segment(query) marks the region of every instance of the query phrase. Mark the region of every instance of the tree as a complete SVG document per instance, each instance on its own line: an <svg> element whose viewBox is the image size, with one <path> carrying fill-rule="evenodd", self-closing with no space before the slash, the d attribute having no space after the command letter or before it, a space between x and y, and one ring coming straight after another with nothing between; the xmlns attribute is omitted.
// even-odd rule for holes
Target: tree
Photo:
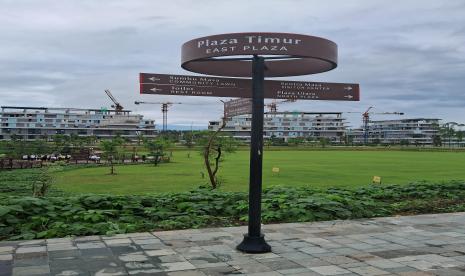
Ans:
<svg viewBox="0 0 465 276"><path fill-rule="evenodd" d="M29 143L29 153L32 153L40 155L49 153L50 148L48 143L42 140L36 140Z"/></svg>
<svg viewBox="0 0 465 276"><path fill-rule="evenodd" d="M1 152L3 156L9 158L13 158L14 156L14 149L12 141L2 141L1 146L0 152Z"/></svg>
<svg viewBox="0 0 465 276"><path fill-rule="evenodd" d="M433 138L433 142L432 140L433 146L439 147L442 146L442 140L440 135L435 135L431 138Z"/></svg>
<svg viewBox="0 0 465 276"><path fill-rule="evenodd" d="M82 143L82 139L77 135L78 134L72 133L69 137L70 142L73 148L80 147Z"/></svg>
<svg viewBox="0 0 465 276"><path fill-rule="evenodd" d="M10 136L10 137L13 142L15 142L22 139L22 138L21 136L16 134L17 133L15 133Z"/></svg>
<svg viewBox="0 0 465 276"><path fill-rule="evenodd" d="M30 154L29 150L27 146L27 142L23 140L17 139L13 140L13 139L7 144L6 155L11 158L20 158L24 155L26 154Z"/></svg>
<svg viewBox="0 0 465 276"><path fill-rule="evenodd" d="M321 137L319 140L320 144L322 148L325 148L330 142L329 138Z"/></svg>
<svg viewBox="0 0 465 276"><path fill-rule="evenodd" d="M171 144L169 140L168 140L161 137L156 139L150 140L146 140L144 144L145 148L146 147L150 154L153 158L154 166L157 166L161 158L165 155L164 150Z"/></svg>
<svg viewBox="0 0 465 276"><path fill-rule="evenodd" d="M463 141L464 135L464 131L457 131L456 133L456 137L459 144Z"/></svg>
<svg viewBox="0 0 465 276"><path fill-rule="evenodd" d="M217 174L220 168L220 164L224 159L224 153L230 153L235 152L238 146L238 142L233 138L229 136L219 136L219 134L226 125L226 123L223 119L223 121L219 128L215 131L211 133L207 132L204 132L205 136L198 142L203 146L201 148L205 166L207 171L212 189L216 189L218 186L218 179Z"/></svg>
<svg viewBox="0 0 465 276"><path fill-rule="evenodd" d="M455 131L454 126L459 124L452 122L446 122L448 123L444 123L441 127L440 125L439 129L438 129L441 136L442 137L447 139L449 147L451 146L451 139L454 135L455 137Z"/></svg>
<svg viewBox="0 0 465 276"><path fill-rule="evenodd" d="M138 132L137 135L137 144L140 145L141 145L142 141L143 143L145 139L143 132Z"/></svg>
<svg viewBox="0 0 465 276"><path fill-rule="evenodd" d="M118 137L116 137L111 140L105 140L101 142L102 150L104 151L104 155L107 159L110 164L111 169L110 174L113 175L115 174L113 161L117 156L119 151L119 147L123 144L123 140Z"/></svg>
<svg viewBox="0 0 465 276"><path fill-rule="evenodd" d="M70 153L70 146L71 148L70 139L71 141L70 136L61 134L57 134L53 136L52 139L55 145L55 151L65 154L68 153Z"/></svg>
<svg viewBox="0 0 465 276"><path fill-rule="evenodd" d="M56 167L45 166L43 167L39 169L40 171L38 175L34 178L34 181L32 185L32 195L35 197L43 197L47 194L50 189L54 179L53 176L53 172L57 170L57 167Z"/></svg>
<svg viewBox="0 0 465 276"><path fill-rule="evenodd" d="M168 130L161 133L160 132L160 137L173 143L178 143L182 134L180 131L172 130Z"/></svg>
<svg viewBox="0 0 465 276"><path fill-rule="evenodd" d="M353 146L354 136L352 135L347 135L346 136L345 135L346 139L345 141L346 145L350 145Z"/></svg>
<svg viewBox="0 0 465 276"><path fill-rule="evenodd" d="M301 137L297 137L293 138L289 138L288 140L288 144L291 146L298 146L304 143L305 141L305 139Z"/></svg>
<svg viewBox="0 0 465 276"><path fill-rule="evenodd" d="M46 142L48 142L49 138L47 133L44 133L40 135L40 138Z"/></svg>
<svg viewBox="0 0 465 276"><path fill-rule="evenodd" d="M188 149L192 149L194 146L195 135L194 132L190 131L188 132L184 132L183 135L184 144Z"/></svg>
<svg viewBox="0 0 465 276"><path fill-rule="evenodd" d="M279 138L274 135L273 134L270 138L271 144L273 146L286 146L288 145L287 142L285 142L283 138Z"/></svg>
<svg viewBox="0 0 465 276"><path fill-rule="evenodd" d="M264 142L264 146L269 149L272 145L273 144L271 140L272 139L265 139Z"/></svg>
<svg viewBox="0 0 465 276"><path fill-rule="evenodd" d="M447 123L447 132L446 132L447 134L449 147L451 147L451 138L455 136L456 134L456 132L454 128L454 123ZM456 126L456 123L455 124Z"/></svg>
<svg viewBox="0 0 465 276"><path fill-rule="evenodd" d="M408 146L410 142L406 139L402 139L401 141L400 139L400 145L403 146Z"/></svg>
<svg viewBox="0 0 465 276"><path fill-rule="evenodd" d="M95 145L96 141L97 141L97 137L95 135L91 135L89 136L85 136L80 138L83 140L83 143L85 147L90 147L94 145Z"/></svg>

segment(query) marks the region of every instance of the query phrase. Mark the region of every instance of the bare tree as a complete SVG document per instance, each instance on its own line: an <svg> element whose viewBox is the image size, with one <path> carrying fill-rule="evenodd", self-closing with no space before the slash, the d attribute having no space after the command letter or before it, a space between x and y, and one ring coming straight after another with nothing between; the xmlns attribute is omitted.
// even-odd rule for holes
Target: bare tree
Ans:
<svg viewBox="0 0 465 276"><path fill-rule="evenodd" d="M203 150L204 164L206 168L212 188L215 189L219 186L217 174L219 170L221 162L225 152L234 152L237 147L237 142L234 138L226 136L219 136L219 133L224 129L226 125L226 121L223 119L220 125L217 130L212 133L208 135L206 141L201 144L205 145L202 150Z"/></svg>

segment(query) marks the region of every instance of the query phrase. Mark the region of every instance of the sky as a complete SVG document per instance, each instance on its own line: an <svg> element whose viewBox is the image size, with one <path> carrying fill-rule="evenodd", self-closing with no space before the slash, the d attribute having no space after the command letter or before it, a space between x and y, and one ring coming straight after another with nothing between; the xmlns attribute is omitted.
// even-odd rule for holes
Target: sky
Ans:
<svg viewBox="0 0 465 276"><path fill-rule="evenodd" d="M224 1L214 0L118 1L58 0L54 1L0 0L0 105L42 106L88 108L110 107L111 103L103 91L108 88L123 106L161 123L162 114L159 105L135 105L134 100L183 102L171 107L168 116L168 124L206 127L209 120L218 120L222 114L222 105L218 98L147 95L139 95L138 76L139 72L195 75L180 68L181 45L191 39L215 34L239 32L289 32L323 37L338 43L338 68L321 74L283 78L287 80L360 83L361 102L301 101L279 105L278 111L334 112L362 112L373 105L373 112L404 112L405 116L373 114L372 119L422 118L438 118L465 124L465 1L444 0L362 1L246 0ZM359 127L361 123L361 114L347 113L348 126Z"/></svg>

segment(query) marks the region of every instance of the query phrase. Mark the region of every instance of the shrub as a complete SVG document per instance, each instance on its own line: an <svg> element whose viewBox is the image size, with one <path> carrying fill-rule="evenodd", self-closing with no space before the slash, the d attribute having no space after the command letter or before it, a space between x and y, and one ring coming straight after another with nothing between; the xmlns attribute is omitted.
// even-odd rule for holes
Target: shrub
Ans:
<svg viewBox="0 0 465 276"><path fill-rule="evenodd" d="M87 195L75 196L52 196L39 198L24 196L0 195L0 239L27 239L61 237L75 235L111 234L143 231L240 225L247 222L248 197L246 193L238 192L227 192L200 188L193 191L181 193L170 193L142 196ZM266 189L263 193L262 217L264 223L316 221L323 220L365 218L398 214L415 214L429 212L465 211L465 182L453 181L444 183L429 183L423 182L406 185L372 185L355 190L335 189L319 190L308 188L291 188L277 187Z"/></svg>

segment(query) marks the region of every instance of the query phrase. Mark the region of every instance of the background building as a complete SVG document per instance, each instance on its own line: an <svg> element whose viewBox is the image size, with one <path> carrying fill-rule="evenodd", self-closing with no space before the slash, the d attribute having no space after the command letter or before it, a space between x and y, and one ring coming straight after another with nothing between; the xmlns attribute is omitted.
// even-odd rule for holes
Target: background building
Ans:
<svg viewBox="0 0 465 276"><path fill-rule="evenodd" d="M333 142L339 142L343 139L346 129L344 122L345 120L340 112L269 112L264 114L264 134L265 138L277 137L286 140L290 138L300 137L326 138ZM245 114L232 117L226 119L226 126L222 131L229 134L234 137L246 140L250 140L250 136L252 116L251 114ZM209 130L217 130L220 125L220 121L209 121Z"/></svg>
<svg viewBox="0 0 465 276"><path fill-rule="evenodd" d="M440 135L438 128L440 119L430 118L414 118L410 119L378 120L369 122L368 127L368 144L378 143L379 144L396 144L407 143L413 145L432 145L434 136ZM356 144L364 144L364 129L352 129L346 133L351 141Z"/></svg>
<svg viewBox="0 0 465 276"><path fill-rule="evenodd" d="M136 139L139 134L150 137L156 134L154 120L144 120L142 115L136 114L131 114L131 111L127 110L118 111L114 110L96 109L60 108L34 107L2 106L0 114L0 139L9 140L14 135L22 139L30 140L47 138L57 134L69 135L74 134L80 136L95 136L98 138L111 138L117 135L131 139Z"/></svg>

